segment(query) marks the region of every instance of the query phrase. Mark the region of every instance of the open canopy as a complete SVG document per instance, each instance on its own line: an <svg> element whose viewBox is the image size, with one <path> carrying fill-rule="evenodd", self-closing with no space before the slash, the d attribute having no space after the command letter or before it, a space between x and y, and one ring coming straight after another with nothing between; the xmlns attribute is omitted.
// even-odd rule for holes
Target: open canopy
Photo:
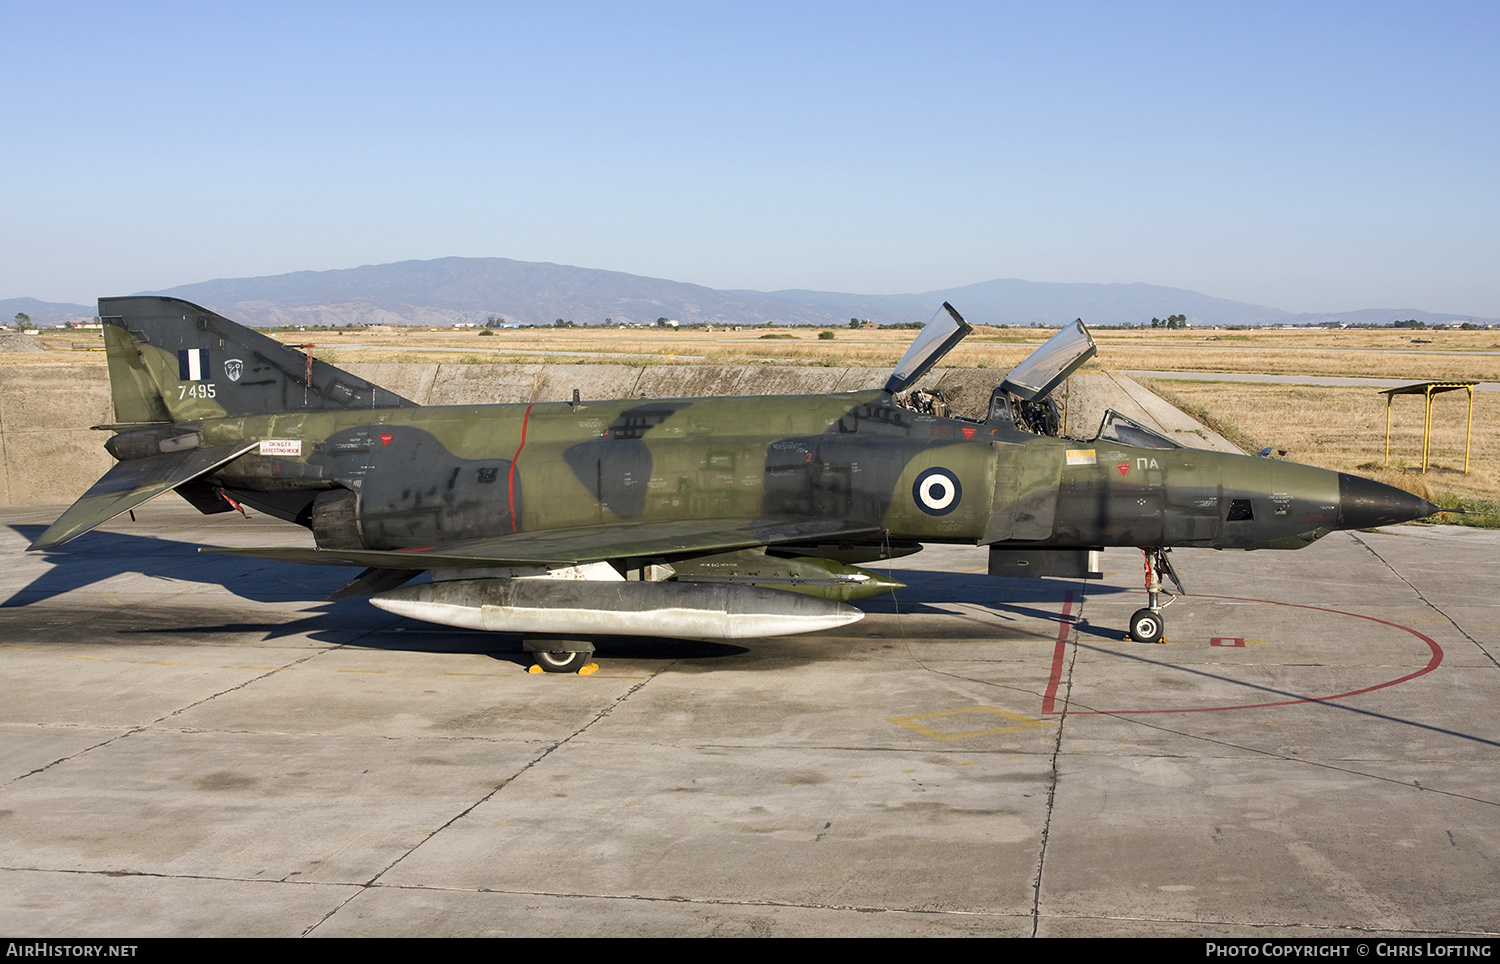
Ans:
<svg viewBox="0 0 1500 964"><path fill-rule="evenodd" d="M966 336L973 328L945 301L898 362L884 388L885 392L894 393L908 389Z"/></svg>
<svg viewBox="0 0 1500 964"><path fill-rule="evenodd" d="M1097 347L1080 320L1075 320L1054 335L1010 372L1002 383L1002 388L1026 401L1038 401L1046 397L1085 362L1097 353Z"/></svg>

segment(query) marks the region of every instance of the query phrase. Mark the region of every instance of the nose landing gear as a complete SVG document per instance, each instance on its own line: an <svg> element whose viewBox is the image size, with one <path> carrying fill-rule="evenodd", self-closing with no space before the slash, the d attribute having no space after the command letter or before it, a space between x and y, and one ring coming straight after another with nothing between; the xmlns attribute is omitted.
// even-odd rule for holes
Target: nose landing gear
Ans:
<svg viewBox="0 0 1500 964"><path fill-rule="evenodd" d="M1182 584L1167 558L1170 549L1154 548L1142 548L1145 572L1145 585L1148 595L1148 606L1133 613L1130 619L1129 630L1130 637L1140 643L1154 644L1164 642L1165 628L1161 611L1175 599L1174 595L1163 589L1162 576L1168 576L1181 594L1187 594ZM1162 602L1163 594L1168 598Z"/></svg>

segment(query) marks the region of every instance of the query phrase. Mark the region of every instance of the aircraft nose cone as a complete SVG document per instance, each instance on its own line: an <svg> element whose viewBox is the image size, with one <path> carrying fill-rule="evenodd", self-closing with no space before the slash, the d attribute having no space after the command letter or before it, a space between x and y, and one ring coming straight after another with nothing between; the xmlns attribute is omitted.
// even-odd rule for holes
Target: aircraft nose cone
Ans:
<svg viewBox="0 0 1500 964"><path fill-rule="evenodd" d="M1420 497L1395 487L1357 476L1339 473L1340 505L1338 520L1338 529L1360 529L1398 523L1426 517L1440 511L1439 507Z"/></svg>

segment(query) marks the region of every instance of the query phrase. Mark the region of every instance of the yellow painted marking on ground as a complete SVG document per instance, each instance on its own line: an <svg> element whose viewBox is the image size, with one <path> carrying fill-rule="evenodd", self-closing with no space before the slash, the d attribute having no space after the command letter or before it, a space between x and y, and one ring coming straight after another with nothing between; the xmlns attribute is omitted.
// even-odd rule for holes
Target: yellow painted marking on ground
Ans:
<svg viewBox="0 0 1500 964"><path fill-rule="evenodd" d="M388 671L380 670L363 670L341 669L335 671L339 673L380 674L384 674Z"/></svg>
<svg viewBox="0 0 1500 964"><path fill-rule="evenodd" d="M993 707L977 706L964 709L887 718L887 722L910 729L920 734L934 739L946 741L1010 732L1049 727L1052 723ZM948 733L928 726L920 721L940 719L975 713L988 714L1013 721L1012 725Z"/></svg>
<svg viewBox="0 0 1500 964"><path fill-rule="evenodd" d="M23 652L33 651L30 648L6 644L4 645L0 645L0 648L8 649Z"/></svg>
<svg viewBox="0 0 1500 964"><path fill-rule="evenodd" d="M146 665L182 666L193 665L191 662L154 661L141 661Z"/></svg>
<svg viewBox="0 0 1500 964"><path fill-rule="evenodd" d="M113 661L109 658L89 656L74 655L70 655L70 658L99 661Z"/></svg>

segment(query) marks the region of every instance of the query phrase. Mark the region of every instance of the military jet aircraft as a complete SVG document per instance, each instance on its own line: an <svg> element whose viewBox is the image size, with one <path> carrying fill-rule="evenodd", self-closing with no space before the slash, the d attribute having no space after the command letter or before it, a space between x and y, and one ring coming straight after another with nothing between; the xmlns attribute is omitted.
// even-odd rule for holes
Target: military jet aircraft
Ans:
<svg viewBox="0 0 1500 964"><path fill-rule="evenodd" d="M1165 555L1170 547L1301 548L1335 529L1362 528L1425 517L1438 509L1421 498L1366 479L1284 461L1188 449L1112 411L1092 440L1059 438L1052 392L1097 349L1081 322L1061 330L994 388L985 420L951 416L940 394L917 389L918 381L972 328L946 303L908 349L882 390L814 396L643 399L424 407L183 300L141 296L100 299L115 417L106 449L119 461L29 547L50 550L171 489L206 514L248 506L311 530L315 547L210 550L295 562L364 568L337 596L369 594L374 605L412 618L472 629L518 632L542 671L587 671L596 640L616 634L721 639L805 632L847 624L863 616L852 602L902 587L863 565L916 552L924 542L988 545L993 576L1097 577L1099 552L1105 546L1137 546L1147 555L1148 606L1133 614L1129 634L1143 643L1162 639L1162 576L1177 580ZM425 571L431 581L405 585Z"/></svg>

